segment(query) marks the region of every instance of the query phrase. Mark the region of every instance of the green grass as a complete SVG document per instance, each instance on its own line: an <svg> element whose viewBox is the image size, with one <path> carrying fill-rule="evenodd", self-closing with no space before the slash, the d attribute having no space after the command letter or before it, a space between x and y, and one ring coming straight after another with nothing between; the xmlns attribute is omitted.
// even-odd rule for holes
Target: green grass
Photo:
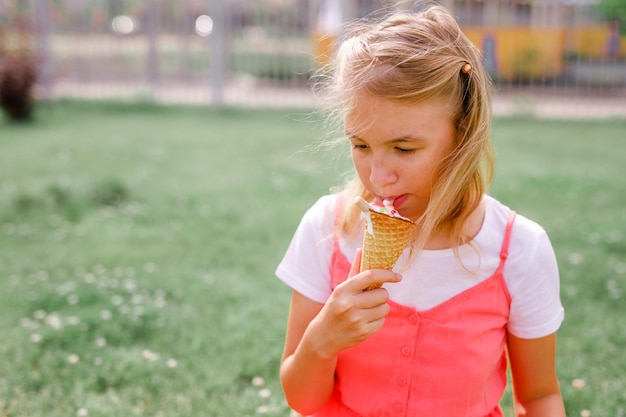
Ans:
<svg viewBox="0 0 626 417"><path fill-rule="evenodd" d="M304 210L338 181L346 162L304 150L320 136L320 127L301 111L210 110L195 108L65 102L42 106L34 123L26 125L0 123L0 373L0 416L216 416L289 415L276 379L290 292L272 275ZM626 330L622 322L626 284L626 161L625 120L575 122L504 119L495 121L498 175L491 194L547 227L559 259L566 320L559 334L559 373L569 417L590 409L592 416L625 416L626 363L623 359ZM571 385L576 378L586 381L582 390Z"/></svg>

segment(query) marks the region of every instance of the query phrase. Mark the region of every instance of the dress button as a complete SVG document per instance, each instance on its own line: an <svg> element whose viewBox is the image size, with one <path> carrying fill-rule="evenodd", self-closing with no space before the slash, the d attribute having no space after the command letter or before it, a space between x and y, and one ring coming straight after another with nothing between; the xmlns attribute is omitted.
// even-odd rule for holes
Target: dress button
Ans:
<svg viewBox="0 0 626 417"><path fill-rule="evenodd" d="M392 407L394 412L399 413L401 413L403 410L403 405L400 403L394 403Z"/></svg>
<svg viewBox="0 0 626 417"><path fill-rule="evenodd" d="M408 319L409 323L414 324L416 324L418 320L418 319L417 315L413 314L412 314L408 316Z"/></svg>
<svg viewBox="0 0 626 417"><path fill-rule="evenodd" d="M408 346L403 346L401 349L401 354L404 356L409 356L411 352L411 348Z"/></svg>
<svg viewBox="0 0 626 417"><path fill-rule="evenodd" d="M396 381L399 386L405 386L407 383L407 379L405 377L401 376L399 377L398 377Z"/></svg>

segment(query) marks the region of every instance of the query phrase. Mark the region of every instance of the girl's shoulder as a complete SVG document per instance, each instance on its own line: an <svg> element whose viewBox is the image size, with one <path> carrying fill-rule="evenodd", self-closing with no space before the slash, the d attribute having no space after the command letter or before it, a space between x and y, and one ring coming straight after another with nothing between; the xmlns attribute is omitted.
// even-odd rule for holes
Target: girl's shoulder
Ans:
<svg viewBox="0 0 626 417"><path fill-rule="evenodd" d="M559 297L559 270L554 249L546 232L542 226L535 221L518 213L512 226L506 260L503 272L507 288L511 298L508 330L518 337L531 339L545 336L552 333L558 329L563 319L563 309ZM494 222L504 231L510 212L508 207L494 199L489 197L488 202Z"/></svg>
<svg viewBox="0 0 626 417"><path fill-rule="evenodd" d="M320 197L308 208L303 217L312 221L317 222L325 223L334 218L338 209L338 205L342 202L337 194L328 194Z"/></svg>
<svg viewBox="0 0 626 417"><path fill-rule="evenodd" d="M337 198L333 195L327 195L321 197L310 206L303 215L286 252L276 271L276 275L294 290L319 303L324 303L330 295L332 288L329 274L333 249L333 219Z"/></svg>
<svg viewBox="0 0 626 417"><path fill-rule="evenodd" d="M299 229L300 233L305 233L318 237L332 235L335 228L336 218L338 210L338 206L341 202L337 194L328 194L320 197L307 209L301 219Z"/></svg>
<svg viewBox="0 0 626 417"><path fill-rule="evenodd" d="M512 209L498 200L491 196L485 196L486 206L486 218L489 219L489 228L491 232L500 234L506 229ZM516 213L511 234L511 240L516 242L529 240L532 241L537 239L546 234L545 230L540 224L518 212Z"/></svg>
<svg viewBox="0 0 626 417"><path fill-rule="evenodd" d="M558 279L558 271L554 249L546 231L540 224L521 214L517 213L511 230L505 269L505 275L509 284L509 290L513 293L521 286L525 286L531 281L544 279L546 275ZM488 209L492 218L492 230L500 230L499 235L504 235L510 212L508 207L492 198L488 199ZM499 232L492 231L494 235Z"/></svg>

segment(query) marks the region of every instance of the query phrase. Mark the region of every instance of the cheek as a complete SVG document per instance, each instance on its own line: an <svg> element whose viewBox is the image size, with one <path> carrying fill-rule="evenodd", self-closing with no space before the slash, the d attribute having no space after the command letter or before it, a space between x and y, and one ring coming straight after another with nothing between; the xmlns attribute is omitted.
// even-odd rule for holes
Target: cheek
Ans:
<svg viewBox="0 0 626 417"><path fill-rule="evenodd" d="M433 181L436 174L438 163L432 159L423 157L425 158L414 158L399 166L397 172L399 176L411 186L422 189L429 186Z"/></svg>
<svg viewBox="0 0 626 417"><path fill-rule="evenodd" d="M358 175L362 182L364 182L369 179L369 165L363 156L358 154L359 153L352 151L352 161L356 171Z"/></svg>

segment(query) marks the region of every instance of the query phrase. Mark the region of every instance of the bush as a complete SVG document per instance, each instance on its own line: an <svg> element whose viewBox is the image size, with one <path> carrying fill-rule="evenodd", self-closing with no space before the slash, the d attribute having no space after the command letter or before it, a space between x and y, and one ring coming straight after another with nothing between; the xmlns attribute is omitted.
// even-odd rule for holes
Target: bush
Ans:
<svg viewBox="0 0 626 417"><path fill-rule="evenodd" d="M130 192L124 183L116 179L109 179L100 182L94 186L91 195L91 201L98 206L116 206L129 200Z"/></svg>
<svg viewBox="0 0 626 417"><path fill-rule="evenodd" d="M34 96L33 91L36 78L36 64L34 59L26 55L5 55L0 58L0 106L4 112L11 120L20 121L31 120L34 106Z"/></svg>

